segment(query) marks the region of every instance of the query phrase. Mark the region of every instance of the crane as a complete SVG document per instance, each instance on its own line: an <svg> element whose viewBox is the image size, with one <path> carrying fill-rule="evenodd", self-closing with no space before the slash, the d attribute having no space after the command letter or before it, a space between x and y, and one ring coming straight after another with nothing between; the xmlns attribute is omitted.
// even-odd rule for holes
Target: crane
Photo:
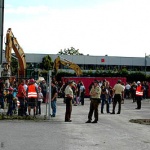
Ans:
<svg viewBox="0 0 150 150"><path fill-rule="evenodd" d="M54 66L53 67L56 71L57 74L59 68L61 64L70 68L74 70L77 76L81 76L82 74L82 72L79 66L76 64L70 61L59 56L54 60Z"/></svg>
<svg viewBox="0 0 150 150"><path fill-rule="evenodd" d="M24 52L22 48L19 44L16 38L13 34L11 28L8 28L6 35L5 51L5 55L6 61L8 64L7 68L8 70L9 71L10 71L11 55L12 49L13 49L15 53L17 58L18 58L19 68L18 73L18 77L25 77L26 63L25 56Z"/></svg>

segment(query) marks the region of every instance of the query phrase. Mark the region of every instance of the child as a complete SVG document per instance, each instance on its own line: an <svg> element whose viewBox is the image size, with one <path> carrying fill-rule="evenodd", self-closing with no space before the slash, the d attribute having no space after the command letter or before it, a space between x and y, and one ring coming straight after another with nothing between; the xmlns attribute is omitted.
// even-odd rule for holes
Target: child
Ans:
<svg viewBox="0 0 150 150"><path fill-rule="evenodd" d="M38 92L38 97L37 110L37 114L39 114L40 116L41 112L41 104L43 100L43 95L41 91L41 87L38 87L39 93Z"/></svg>
<svg viewBox="0 0 150 150"><path fill-rule="evenodd" d="M16 114L17 112L17 95L16 97L17 93L17 89L18 88L14 87L13 92L13 113Z"/></svg>
<svg viewBox="0 0 150 150"><path fill-rule="evenodd" d="M6 96L6 100L8 105L7 116L9 115L12 116L13 104L13 88L9 88L9 92Z"/></svg>

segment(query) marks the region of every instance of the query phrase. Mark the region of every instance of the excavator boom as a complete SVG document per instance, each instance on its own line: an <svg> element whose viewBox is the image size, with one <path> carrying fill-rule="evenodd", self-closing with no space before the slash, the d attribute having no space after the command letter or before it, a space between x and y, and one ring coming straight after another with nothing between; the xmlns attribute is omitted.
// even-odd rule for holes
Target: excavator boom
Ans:
<svg viewBox="0 0 150 150"><path fill-rule="evenodd" d="M6 60L8 63L8 67L10 67L11 59L11 55L12 49L13 49L15 53L17 58L18 58L19 65L19 69L18 76L21 77L25 77L26 64L25 55L23 50L19 44L17 40L14 36L10 27L7 31L6 37L5 50L5 54Z"/></svg>
<svg viewBox="0 0 150 150"><path fill-rule="evenodd" d="M77 76L81 76L82 74L82 72L79 66L76 64L67 60L67 59L62 58L62 57L59 56L55 59L54 64L54 68L56 71L57 73L58 71L58 70L61 64L68 67L69 68L73 69L75 72Z"/></svg>

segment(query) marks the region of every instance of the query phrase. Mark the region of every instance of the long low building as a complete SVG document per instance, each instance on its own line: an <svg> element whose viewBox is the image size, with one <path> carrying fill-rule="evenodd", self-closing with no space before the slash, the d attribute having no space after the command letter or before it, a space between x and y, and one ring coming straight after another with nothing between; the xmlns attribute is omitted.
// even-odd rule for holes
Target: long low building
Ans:
<svg viewBox="0 0 150 150"><path fill-rule="evenodd" d="M141 71L141 72L149 74L150 72L150 57L146 56L147 57L127 57L109 56L99 56L81 55L67 55L49 54L39 54L27 53L25 54L26 58L26 62L32 64L34 69L38 69L38 64L41 63L43 58L48 55L52 58L52 62L53 61L59 56L60 56L67 60L79 65L79 66L83 71L92 70L113 70L118 69L125 68L129 71ZM67 66L63 66L62 65L61 70L66 69L64 70L73 71L67 67ZM5 61L4 52L3 54L3 61Z"/></svg>
<svg viewBox="0 0 150 150"><path fill-rule="evenodd" d="M28 54L27 52L26 57L27 64L28 63L32 63L36 65L37 64L42 62L43 57L50 55L53 61L59 56L63 57L63 58L75 63L76 64L78 64L82 70L94 70L101 69L106 70L110 69L113 70L114 68L118 69L123 68L127 68L127 70L132 71L145 71L146 68L146 71L150 71L150 58L148 57L125 57L107 56L99 56L81 55L67 55L49 54ZM61 67L65 68L67 67L63 66Z"/></svg>

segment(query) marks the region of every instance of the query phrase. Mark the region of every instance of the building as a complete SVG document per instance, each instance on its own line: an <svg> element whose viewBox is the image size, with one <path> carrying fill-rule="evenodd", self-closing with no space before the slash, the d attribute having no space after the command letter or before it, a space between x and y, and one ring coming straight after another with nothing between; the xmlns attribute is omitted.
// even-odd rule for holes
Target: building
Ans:
<svg viewBox="0 0 150 150"><path fill-rule="evenodd" d="M92 70L102 69L103 70L111 70L125 68L129 71L138 71L145 72L145 68L147 73L150 72L150 58L148 57L125 57L107 56L99 56L81 55L66 55L48 54L28 54L27 52L26 57L26 62L29 63L33 63L35 67L37 64L42 62L43 57L50 55L53 61L59 56L61 56L66 59L79 65L80 67L83 71ZM70 69L65 66L62 66L62 69Z"/></svg>
<svg viewBox="0 0 150 150"><path fill-rule="evenodd" d="M26 53L26 60L27 64L32 64L32 68L28 69L27 67L27 71L28 75L33 71L38 71L38 66L42 61L43 57L50 55L53 61L59 56L63 57L63 58L75 63L76 64L78 64L80 68L84 71L93 70L91 71L100 70L113 70L125 68L129 71L138 71L142 72L146 74L150 74L150 57L147 56L143 57L126 57L108 56L99 56L81 55L67 55L49 54L38 54ZM61 66L61 70L66 71L72 72L74 71L70 69L65 66ZM3 61L5 61L4 52L3 54Z"/></svg>

